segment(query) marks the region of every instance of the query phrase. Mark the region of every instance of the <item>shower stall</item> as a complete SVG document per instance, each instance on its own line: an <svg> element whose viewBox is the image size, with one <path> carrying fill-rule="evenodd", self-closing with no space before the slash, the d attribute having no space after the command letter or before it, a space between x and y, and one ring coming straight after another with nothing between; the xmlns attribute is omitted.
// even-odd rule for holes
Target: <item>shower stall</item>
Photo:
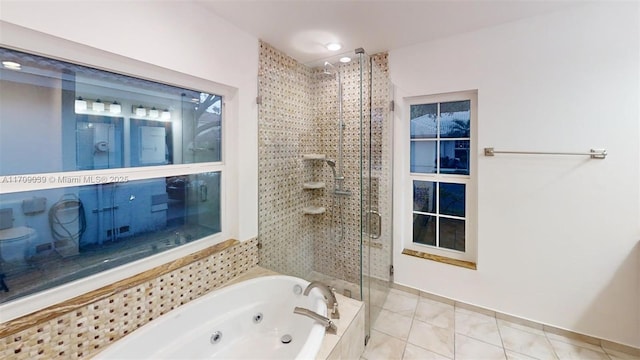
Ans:
<svg viewBox="0 0 640 360"><path fill-rule="evenodd" d="M386 54L367 55L361 48L348 54L353 60L347 63L328 61L318 67L302 64L262 41L260 45L259 89L259 225L260 265L278 272L327 283L342 295L364 301L366 305L366 336L374 322L386 298L391 282L391 209L392 143L391 110L392 89L388 76Z"/></svg>

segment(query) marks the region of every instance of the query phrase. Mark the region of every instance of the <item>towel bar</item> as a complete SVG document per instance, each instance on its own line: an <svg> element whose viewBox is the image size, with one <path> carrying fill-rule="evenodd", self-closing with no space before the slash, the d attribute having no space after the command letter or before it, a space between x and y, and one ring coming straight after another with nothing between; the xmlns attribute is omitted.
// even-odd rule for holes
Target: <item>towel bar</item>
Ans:
<svg viewBox="0 0 640 360"><path fill-rule="evenodd" d="M515 154L538 155L570 155L589 156L593 159L604 159L607 155L606 149L591 149L590 152L551 152L517 151L500 151L496 150L492 147L484 148L484 156L493 156L496 154Z"/></svg>

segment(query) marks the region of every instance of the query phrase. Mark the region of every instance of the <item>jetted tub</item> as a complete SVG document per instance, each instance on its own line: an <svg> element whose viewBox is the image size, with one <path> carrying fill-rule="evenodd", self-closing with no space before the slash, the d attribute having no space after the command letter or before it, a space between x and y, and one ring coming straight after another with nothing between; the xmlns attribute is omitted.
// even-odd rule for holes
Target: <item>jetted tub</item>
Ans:
<svg viewBox="0 0 640 360"><path fill-rule="evenodd" d="M327 317L327 310L323 295L316 287L305 297L302 292L310 282L298 278L281 275L275 275L250 279L212 292L175 309L143 326L97 354L96 359L285 359L312 359L316 357L325 334L324 326L308 317L292 313L297 305Z"/></svg>

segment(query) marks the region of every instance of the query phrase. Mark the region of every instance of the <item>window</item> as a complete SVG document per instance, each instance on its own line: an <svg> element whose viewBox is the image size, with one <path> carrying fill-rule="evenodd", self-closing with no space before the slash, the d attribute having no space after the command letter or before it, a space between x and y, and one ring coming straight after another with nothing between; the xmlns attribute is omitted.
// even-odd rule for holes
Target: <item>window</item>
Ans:
<svg viewBox="0 0 640 360"><path fill-rule="evenodd" d="M465 92L421 97L408 99L408 111L410 123L410 176L412 225L409 248L413 250L454 259L475 262L475 215L473 211L475 200L474 182L475 174L475 151L473 146L476 123L476 93Z"/></svg>
<svg viewBox="0 0 640 360"><path fill-rule="evenodd" d="M225 170L223 159L223 96L208 92L173 86L7 49L0 48L0 214L0 303L4 303L147 257L178 248L221 233L223 229L222 201Z"/></svg>

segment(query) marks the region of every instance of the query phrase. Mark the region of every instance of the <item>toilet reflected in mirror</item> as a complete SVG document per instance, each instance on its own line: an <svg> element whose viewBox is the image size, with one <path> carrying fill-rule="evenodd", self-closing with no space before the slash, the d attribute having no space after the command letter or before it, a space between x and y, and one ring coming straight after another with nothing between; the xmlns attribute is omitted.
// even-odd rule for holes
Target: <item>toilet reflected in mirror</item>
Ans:
<svg viewBox="0 0 640 360"><path fill-rule="evenodd" d="M28 253L32 243L35 243L37 236L37 232L32 228L22 225L14 227L14 213L12 208L0 209L0 257L3 262L17 264L25 264L28 257Z"/></svg>

